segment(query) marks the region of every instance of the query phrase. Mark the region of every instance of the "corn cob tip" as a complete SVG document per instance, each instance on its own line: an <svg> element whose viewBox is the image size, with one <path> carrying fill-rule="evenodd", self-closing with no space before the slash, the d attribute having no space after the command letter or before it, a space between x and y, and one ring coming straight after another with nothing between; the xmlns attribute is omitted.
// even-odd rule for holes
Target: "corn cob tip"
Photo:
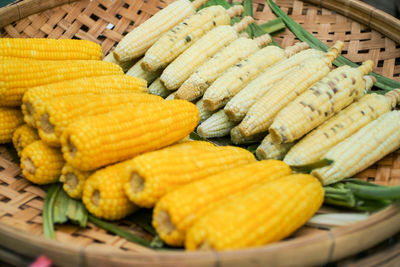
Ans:
<svg viewBox="0 0 400 267"><path fill-rule="evenodd" d="M389 98L390 99L392 108L396 107L400 102L400 89L395 89L385 94L385 96Z"/></svg>
<svg viewBox="0 0 400 267"><path fill-rule="evenodd" d="M138 193L142 192L144 189L145 181L142 176L141 176L136 172L132 172L130 179L130 185L132 189L133 192L137 194Z"/></svg>
<svg viewBox="0 0 400 267"><path fill-rule="evenodd" d="M334 60L338 57L342 50L344 46L344 42L340 41L336 41L334 45L331 47L330 47L325 56L325 62L330 66L331 66Z"/></svg>
<svg viewBox="0 0 400 267"><path fill-rule="evenodd" d="M239 33L239 32L243 31L248 27L246 26L250 25L250 24L255 22L253 18L250 16L245 16L240 22L236 23L233 27L234 30Z"/></svg>
<svg viewBox="0 0 400 267"><path fill-rule="evenodd" d="M24 166L24 170L33 175L37 172L36 171L37 168L34 163L32 159L28 157L27 157L23 159L22 158L22 162Z"/></svg>
<svg viewBox="0 0 400 267"><path fill-rule="evenodd" d="M269 34L265 34L261 36L260 36L255 39L254 40L259 47L261 47L268 44L268 43L272 42L272 39L270 35Z"/></svg>
<svg viewBox="0 0 400 267"><path fill-rule="evenodd" d="M177 230L176 226L173 223L167 210L159 210L156 214L155 212L154 220L155 224L159 225L158 226L159 231L168 235Z"/></svg>
<svg viewBox="0 0 400 267"><path fill-rule="evenodd" d="M197 9L209 1L207 0L196 0L192 2L192 4L193 8Z"/></svg>
<svg viewBox="0 0 400 267"><path fill-rule="evenodd" d="M363 62L362 65L358 67L358 69L362 75L368 74L368 73L372 71L374 63L372 60L367 60Z"/></svg>
<svg viewBox="0 0 400 267"><path fill-rule="evenodd" d="M368 92L373 86L376 82L376 78L374 76L370 75L367 75L363 77L364 87L364 93Z"/></svg>
<svg viewBox="0 0 400 267"><path fill-rule="evenodd" d="M291 46L285 48L285 57L290 57L299 52L309 48L309 45L305 42L297 42L297 43Z"/></svg>
<svg viewBox="0 0 400 267"><path fill-rule="evenodd" d="M236 5L230 8L226 11L229 17L232 18L240 15L244 13L244 7L241 5Z"/></svg>

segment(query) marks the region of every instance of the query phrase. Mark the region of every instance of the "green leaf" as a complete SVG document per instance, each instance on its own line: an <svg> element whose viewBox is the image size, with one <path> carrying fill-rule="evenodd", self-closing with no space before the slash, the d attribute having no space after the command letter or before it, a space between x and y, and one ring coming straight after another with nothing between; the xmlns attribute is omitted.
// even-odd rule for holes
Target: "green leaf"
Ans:
<svg viewBox="0 0 400 267"><path fill-rule="evenodd" d="M44 236L50 239L54 239L55 238L55 234L53 216L53 212L54 204L58 194L62 188L62 184L58 183L50 185L45 197L44 202L43 213L42 217L43 221L43 228Z"/></svg>
<svg viewBox="0 0 400 267"><path fill-rule="evenodd" d="M152 235L155 236L157 235L156 231L152 225L151 223L153 210L151 209L140 209L140 210L134 213L126 218L130 221L134 223Z"/></svg>
<svg viewBox="0 0 400 267"><path fill-rule="evenodd" d="M309 43L310 47L324 51L327 51L329 47L327 46L302 27L287 15L276 3L271 0L266 0L271 9L278 17L282 18L287 26L296 36L300 40ZM377 81L375 86L385 91L389 91L400 87L400 82L393 80L373 72L370 74L376 77ZM348 65L353 67L357 67L358 65L347 58L341 55L335 60L334 64L337 66Z"/></svg>
<svg viewBox="0 0 400 267"><path fill-rule="evenodd" d="M55 200L53 210L53 222L56 223L64 223L68 221L68 217L67 217L66 213L68 206L68 196L65 192L65 191L61 189L58 194Z"/></svg>
<svg viewBox="0 0 400 267"><path fill-rule="evenodd" d="M53 217L54 223L64 223L69 220L74 223L82 227L86 227L87 221L88 213L85 207L81 201L71 198L65 191L61 189L58 194L55 200L53 211Z"/></svg>
<svg viewBox="0 0 400 267"><path fill-rule="evenodd" d="M399 200L400 198L400 186L393 186L389 187L381 186L375 186L358 184L350 182L346 182L345 187L349 188L353 192L355 196L360 197L365 199L376 200Z"/></svg>
<svg viewBox="0 0 400 267"><path fill-rule="evenodd" d="M297 172L302 173L308 173L312 171L313 169L320 168L327 166L328 166L333 163L333 160L327 159L323 159L316 162L310 164L302 165L295 165L291 166L292 169Z"/></svg>
<svg viewBox="0 0 400 267"><path fill-rule="evenodd" d="M270 34L284 30L286 27L285 23L283 22L282 18L277 18L273 20L271 20L263 24L259 25L262 30Z"/></svg>

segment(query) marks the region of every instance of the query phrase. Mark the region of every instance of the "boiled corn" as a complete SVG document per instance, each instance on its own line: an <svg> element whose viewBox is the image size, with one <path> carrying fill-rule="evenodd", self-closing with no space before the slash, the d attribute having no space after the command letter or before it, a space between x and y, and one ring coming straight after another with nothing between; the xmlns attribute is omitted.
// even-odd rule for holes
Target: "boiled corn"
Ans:
<svg viewBox="0 0 400 267"><path fill-rule="evenodd" d="M71 197L77 199L81 199L83 190L84 183L93 172L87 171L88 172L78 170L78 169L73 168L70 164L65 164L61 171L61 177L60 175L59 181L63 183L63 188L66 193Z"/></svg>
<svg viewBox="0 0 400 267"><path fill-rule="evenodd" d="M219 111L213 114L207 119L198 126L197 131L197 132L201 137L208 138L220 137L225 136L230 134L230 131L239 123L232 121L230 121L224 111L225 110L219 110Z"/></svg>
<svg viewBox="0 0 400 267"><path fill-rule="evenodd" d="M20 109L3 107L0 107L0 144L3 143L7 143L12 141L13 134L16 129L21 125L25 122L23 122L23 117L21 112Z"/></svg>
<svg viewBox="0 0 400 267"><path fill-rule="evenodd" d="M22 150L27 146L35 141L39 140L40 139L36 129L35 129L31 127L26 124L23 124L17 128L14 132L12 138L13 145L17 152L19 156L21 156Z"/></svg>
<svg viewBox="0 0 400 267"><path fill-rule="evenodd" d="M133 65L126 73L127 76L135 77L140 78L146 80L148 84L152 83L155 80L161 75L162 71L162 69L152 72L146 70L142 68L141 63L143 62L143 58L142 58Z"/></svg>
<svg viewBox="0 0 400 267"><path fill-rule="evenodd" d="M257 147L256 151L256 155L258 159L269 159L282 160L285 156L291 147L292 147L296 144L294 142L284 143L283 144L275 143L272 139L271 135L269 133L262 141L260 145Z"/></svg>

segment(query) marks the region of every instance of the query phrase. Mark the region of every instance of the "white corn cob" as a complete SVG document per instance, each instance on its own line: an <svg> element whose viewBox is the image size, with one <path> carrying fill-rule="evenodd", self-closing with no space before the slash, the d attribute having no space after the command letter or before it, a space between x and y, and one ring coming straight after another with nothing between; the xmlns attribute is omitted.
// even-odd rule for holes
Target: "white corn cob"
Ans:
<svg viewBox="0 0 400 267"><path fill-rule="evenodd" d="M358 100L347 107L312 131L303 138L294 146L288 152L284 159L287 164L295 166L307 165L319 161L330 148L341 142L369 123L383 114L388 112L400 102L400 89L396 89L384 95L379 95L374 93L365 95ZM366 78L371 76L364 76Z"/></svg>
<svg viewBox="0 0 400 267"><path fill-rule="evenodd" d="M166 100L174 100L175 98L175 96L176 92L173 92L169 94L165 99Z"/></svg>
<svg viewBox="0 0 400 267"><path fill-rule="evenodd" d="M272 123L272 121L278 112L313 84L321 79L329 73L332 62L336 59L344 45L342 41L338 41L329 50L323 58L317 57L315 58L311 58L298 66L284 79L268 91L250 108L242 122L240 123L239 128L243 135L248 136L260 132L266 131Z"/></svg>
<svg viewBox="0 0 400 267"><path fill-rule="evenodd" d="M159 77L154 81L152 82L148 89L148 93L155 95L161 96L161 97L165 98L172 93L171 92L171 91L167 89L161 81Z"/></svg>
<svg viewBox="0 0 400 267"><path fill-rule="evenodd" d="M108 55L103 58L103 61L105 61L113 63L118 65L122 68L124 72L126 72L138 61L135 59L130 60L123 62L116 60L113 53L111 51Z"/></svg>
<svg viewBox="0 0 400 267"><path fill-rule="evenodd" d="M261 36L254 40L245 37L241 37L232 42L231 44L221 50L204 63L186 80L178 90L176 97L190 101L194 100L203 95L203 94L212 83L228 69L240 61L259 50L259 48L270 42L272 40L269 34Z"/></svg>
<svg viewBox="0 0 400 267"><path fill-rule="evenodd" d="M263 95L270 89L272 85L280 80L291 72L293 68L308 59L314 57L323 57L324 52L313 49L307 49L287 59L283 59L266 69L250 82L227 103L224 109L230 120L241 121L244 117L251 106Z"/></svg>
<svg viewBox="0 0 400 267"><path fill-rule="evenodd" d="M268 134L262 141L260 145L257 147L256 151L256 155L258 159L271 159L282 160L291 147L296 143L293 142L280 144L273 142L272 138L270 134Z"/></svg>
<svg viewBox="0 0 400 267"><path fill-rule="evenodd" d="M400 111L396 110L384 114L377 119L362 128L357 132L332 148L323 157L334 162L329 166L313 170L311 174L320 179L323 185L331 184L352 176L370 166L388 154L394 151L400 147Z"/></svg>
<svg viewBox="0 0 400 267"><path fill-rule="evenodd" d="M214 111L210 111L206 109L205 110L203 98L200 99L200 100L196 102L196 105L200 112L200 119L199 124L200 124L204 121L210 117L212 117L210 116L216 112Z"/></svg>
<svg viewBox="0 0 400 267"><path fill-rule="evenodd" d="M228 118L224 112L223 110L219 110L219 111L215 113L210 117L198 126L197 131L197 133L201 136L205 138L209 138L220 137L228 135L234 126L235 127L237 124L237 122L233 122L228 120Z"/></svg>
<svg viewBox="0 0 400 267"><path fill-rule="evenodd" d="M161 75L162 71L161 69L154 72L151 72L146 70L141 67L141 63L143 62L143 58L142 58L133 65L126 73L126 75L134 77L141 78L147 81L149 85L151 83L157 78Z"/></svg>
<svg viewBox="0 0 400 267"><path fill-rule="evenodd" d="M260 133L250 136L247 137L242 134L239 130L237 126L233 128L230 133L232 143L237 145L244 144L248 144L261 141L264 137L265 137L266 133Z"/></svg>
<svg viewBox="0 0 400 267"><path fill-rule="evenodd" d="M159 40L154 43L146 52L143 60L142 67L147 70L153 72L160 68L164 68L178 56L209 31L214 28L221 25L229 25L231 17L233 17L242 14L244 10L243 6L235 6L226 11L221 5L215 5L203 9L181 22L169 31L162 35Z"/></svg>
<svg viewBox="0 0 400 267"><path fill-rule="evenodd" d="M161 76L161 80L169 90L173 90L178 89L189 76L202 64L219 50L233 41L238 38L238 32L244 30L248 25L255 21L250 17L245 17L243 20L233 26L222 25L215 28L206 34L196 42L166 67Z"/></svg>
<svg viewBox="0 0 400 267"><path fill-rule="evenodd" d="M344 108L363 95L373 86L373 82L369 83L367 88L364 87L363 76L371 71L373 66L373 61L367 60L359 68L352 68L346 65L340 67L333 70L325 77L309 88L280 111L276 116L269 130L274 142L278 143L291 142L297 140Z"/></svg>
<svg viewBox="0 0 400 267"><path fill-rule="evenodd" d="M196 0L192 3L188 0L177 0L160 11L127 34L118 44L113 52L117 60L121 61L125 61L142 56L148 49L152 45L161 37L161 35L169 30L188 16L194 14L197 8L204 4L208 0Z"/></svg>
<svg viewBox="0 0 400 267"><path fill-rule="evenodd" d="M282 59L287 58L298 52L299 52L309 47L306 43L302 42L286 48L284 50L276 46L268 46L261 49L248 57L229 69L214 81L204 94L205 107L210 110L215 110L222 107L250 81L256 77L260 73L268 67Z"/></svg>

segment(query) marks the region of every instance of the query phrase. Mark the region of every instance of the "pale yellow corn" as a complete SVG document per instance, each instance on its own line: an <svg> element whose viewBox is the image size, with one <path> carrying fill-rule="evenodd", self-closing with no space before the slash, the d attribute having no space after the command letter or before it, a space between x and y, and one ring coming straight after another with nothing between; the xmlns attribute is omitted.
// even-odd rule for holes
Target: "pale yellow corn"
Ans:
<svg viewBox="0 0 400 267"><path fill-rule="evenodd" d="M197 129L197 133L201 136L205 138L221 137L224 136L229 135L231 130L239 123L231 121L230 121L223 110L219 110L219 111L215 113L210 117L200 124Z"/></svg>
<svg viewBox="0 0 400 267"><path fill-rule="evenodd" d="M116 64L120 66L124 72L126 72L135 64L137 60L135 59L130 60L123 62L116 60L113 53L111 51L108 55L103 58L103 61L110 62Z"/></svg>
<svg viewBox="0 0 400 267"><path fill-rule="evenodd" d="M172 93L171 92L171 91L167 89L161 81L160 78L157 78L156 80L152 82L148 89L148 93L155 95L161 96L161 97L165 98Z"/></svg>
<svg viewBox="0 0 400 267"><path fill-rule="evenodd" d="M176 92L172 92L174 93L170 93L165 99L166 100L174 100L175 98L175 96Z"/></svg>
<svg viewBox="0 0 400 267"><path fill-rule="evenodd" d="M332 47L331 47L324 57L320 58L320 57L311 58L299 65L284 79L269 90L250 108L245 117L239 126L239 130L246 136L265 131L268 129L277 113L289 103L302 93L313 84L321 79L328 74L332 63L340 53L343 46L343 42L339 41Z"/></svg>
<svg viewBox="0 0 400 267"><path fill-rule="evenodd" d="M177 0L170 4L127 34L118 44L113 53L118 61L125 61L142 56L161 36L163 34L172 28L188 16L193 15L198 7L199 7L207 1L205 0L197 0L192 3L188 0Z"/></svg>
<svg viewBox="0 0 400 267"><path fill-rule="evenodd" d="M162 35L158 41L157 41L146 51L142 65L147 71L155 71L161 68L164 68L177 57L199 39L206 33L217 26L222 25L230 25L230 16L240 15L243 11L243 6L236 6L227 11L221 5L215 5L203 9L193 15L188 17L169 31Z"/></svg>
<svg viewBox="0 0 400 267"><path fill-rule="evenodd" d="M323 57L324 52L313 49L307 49L287 59L281 60L274 64L258 75L255 79L251 81L227 103L224 109L230 120L241 121L245 116L250 107L277 82L290 73L293 72L295 66L296 66L308 59L314 57Z"/></svg>
<svg viewBox="0 0 400 267"><path fill-rule="evenodd" d="M258 159L269 159L282 160L291 147L296 144L294 142L281 144L273 142L272 138L270 134L268 134L262 141L260 145L257 147L256 151L256 155Z"/></svg>
<svg viewBox="0 0 400 267"><path fill-rule="evenodd" d="M222 25L215 28L202 37L166 67L161 76L161 80L169 90L174 90L179 88L183 83L194 71L219 50L238 38L238 32L244 30L248 25L254 21L251 17L245 17L242 21L233 26Z"/></svg>
<svg viewBox="0 0 400 267"><path fill-rule="evenodd" d="M388 112L400 102L400 90L398 89L388 93L384 96L373 93L365 95L309 133L290 149L284 159L285 162L292 166L298 166L310 164L321 160L328 150L332 147L341 142L369 123L383 114Z"/></svg>
<svg viewBox="0 0 400 267"><path fill-rule="evenodd" d="M162 71L162 69L152 72L146 70L142 68L141 63L143 62L143 58L142 58L133 65L126 73L126 75L143 79L147 81L149 85L151 83L161 75Z"/></svg>
<svg viewBox="0 0 400 267"><path fill-rule="evenodd" d="M274 142L279 143L292 142L300 138L344 108L363 95L373 86L375 78L369 79L371 82L367 83L363 82L363 76L371 71L373 66L373 61L367 60L363 65L358 68L352 68L346 65L335 69L318 82L310 87L298 97L290 103L278 113L269 129Z"/></svg>
<svg viewBox="0 0 400 267"><path fill-rule="evenodd" d="M248 144L261 141L264 137L265 137L266 133L259 133L254 135L248 136L249 137L243 135L239 130L237 126L233 128L232 129L230 133L232 143L237 145L244 144Z"/></svg>
<svg viewBox="0 0 400 267"><path fill-rule="evenodd" d="M332 184L346 178L351 177L361 171L370 166L388 154L394 151L400 147L400 111L396 110L384 114L377 119L368 124L352 135L340 143L330 149L323 157L329 160L334 160L330 166L312 170L312 175L316 176L325 185Z"/></svg>
<svg viewBox="0 0 400 267"><path fill-rule="evenodd" d="M190 101L194 100L203 95L209 86L228 69L240 61L259 50L260 47L271 41L271 37L267 34L254 40L244 37L240 37L227 46L223 48L200 66L181 86L177 91L176 97Z"/></svg>
<svg viewBox="0 0 400 267"><path fill-rule="evenodd" d="M309 46L305 43L298 43L293 46L288 47L284 50L276 46L266 46L230 68L213 82L204 94L203 98L205 102L205 107L211 111L212 111L224 106L227 102L241 90L242 90L247 83L252 80L265 69L282 59L290 56L307 48Z"/></svg>
<svg viewBox="0 0 400 267"><path fill-rule="evenodd" d="M214 111L210 111L204 107L204 100L202 97L200 100L196 102L196 105L200 112L200 120L199 122L200 124L210 117L216 112Z"/></svg>

